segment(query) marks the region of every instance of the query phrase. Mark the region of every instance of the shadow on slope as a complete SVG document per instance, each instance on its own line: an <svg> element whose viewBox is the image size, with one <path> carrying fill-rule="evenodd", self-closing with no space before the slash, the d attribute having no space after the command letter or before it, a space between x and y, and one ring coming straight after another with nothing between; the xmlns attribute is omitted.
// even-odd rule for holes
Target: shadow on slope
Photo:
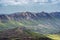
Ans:
<svg viewBox="0 0 60 40"><path fill-rule="evenodd" d="M47 37L42 34L35 33L24 27L18 27L14 29L3 30L5 31L0 32L0 40L53 40Z"/></svg>

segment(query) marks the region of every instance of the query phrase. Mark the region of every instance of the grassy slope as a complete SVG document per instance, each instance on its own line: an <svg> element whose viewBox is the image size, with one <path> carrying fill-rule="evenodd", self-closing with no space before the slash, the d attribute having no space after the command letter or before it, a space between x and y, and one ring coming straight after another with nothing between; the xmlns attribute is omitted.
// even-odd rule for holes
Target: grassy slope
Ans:
<svg viewBox="0 0 60 40"><path fill-rule="evenodd" d="M60 34L50 34L46 36L54 40L60 40Z"/></svg>
<svg viewBox="0 0 60 40"><path fill-rule="evenodd" d="M35 38L39 39L40 38L48 38L52 40L60 40L60 34L41 34L33 32L25 31L26 33ZM49 39L47 39L47 40L48 40Z"/></svg>
<svg viewBox="0 0 60 40"><path fill-rule="evenodd" d="M20 20L19 22L12 20L7 21L9 22L4 23L0 22L0 29L12 28L17 27L23 26L27 26L36 25L36 23L32 21L26 20Z"/></svg>
<svg viewBox="0 0 60 40"><path fill-rule="evenodd" d="M8 21L8 23L2 23L0 22L0 26L1 28L10 28L11 27L11 28L14 28L14 27L26 26L27 25L35 24L35 22L32 21L32 22L31 21L28 21L28 20L24 22L22 21L21 22L17 22L12 20L12 21ZM44 35L54 40L60 40L60 35L57 34L49 34L49 35ZM37 37L43 36L39 34L37 34L32 32L30 35L32 35L34 38L36 35ZM37 22L36 22L37 23Z"/></svg>

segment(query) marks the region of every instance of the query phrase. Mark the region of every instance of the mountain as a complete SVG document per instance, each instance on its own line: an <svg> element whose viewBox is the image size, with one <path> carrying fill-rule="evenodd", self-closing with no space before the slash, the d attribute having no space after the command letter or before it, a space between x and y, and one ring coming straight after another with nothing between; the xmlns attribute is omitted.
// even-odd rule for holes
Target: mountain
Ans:
<svg viewBox="0 0 60 40"><path fill-rule="evenodd" d="M17 13L9 14L9 15L5 15L5 14L0 15L0 19L2 19L2 20L8 20L10 18L10 19L19 20L19 19L35 19L36 20L36 19L39 19L44 17L44 18L50 17L49 13L41 12L41 13L31 13L31 12L17 12ZM8 18L8 17L10 17Z"/></svg>
<svg viewBox="0 0 60 40"><path fill-rule="evenodd" d="M52 18L52 16L55 17L59 18L60 16L60 12L54 12L50 13L42 12L38 13L28 12L16 12L18 13L8 14L9 15L4 14L0 14L0 20L8 20L9 18L13 20L17 20L24 19L35 19L35 20L43 18L48 19L48 18Z"/></svg>
<svg viewBox="0 0 60 40"><path fill-rule="evenodd" d="M37 13L31 12L15 12L17 13L7 14L0 14L0 30L13 29L13 28L22 26L26 27L31 30L31 31L36 32L43 34L44 34L47 33L45 34L49 33L47 34L52 33L59 33L60 31L60 12L51 12L53 13L41 12Z"/></svg>
<svg viewBox="0 0 60 40"><path fill-rule="evenodd" d="M52 11L51 16L54 16L56 18L60 18L60 12L53 12Z"/></svg>

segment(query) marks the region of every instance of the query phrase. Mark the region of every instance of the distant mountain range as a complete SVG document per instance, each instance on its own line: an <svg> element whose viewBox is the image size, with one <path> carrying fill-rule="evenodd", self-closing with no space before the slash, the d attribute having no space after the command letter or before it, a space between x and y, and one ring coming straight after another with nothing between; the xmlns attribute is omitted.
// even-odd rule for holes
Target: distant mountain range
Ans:
<svg viewBox="0 0 60 40"><path fill-rule="evenodd" d="M42 12L38 13L28 12L15 12L17 13L7 14L0 14L0 20L10 20L8 19L16 20L27 19L27 20L30 19L34 19L35 20L43 18L46 19L51 18L55 18L53 17L58 18L60 18L60 12L54 12L50 13Z"/></svg>
<svg viewBox="0 0 60 40"><path fill-rule="evenodd" d="M15 12L17 13L7 14L0 14L0 20L8 20L9 18L14 20L27 19L35 19L33 20L41 19L42 18L47 19L55 17L56 18L60 18L60 12L54 12L50 13L42 12L38 13L28 12Z"/></svg>
<svg viewBox="0 0 60 40"><path fill-rule="evenodd" d="M0 14L0 30L10 29L13 28L23 26L29 28L27 29L31 29L31 31L40 33L44 34L45 33L59 33L60 31L60 12L54 12L50 13L44 12L37 13L31 12L15 12L17 13L7 14Z"/></svg>

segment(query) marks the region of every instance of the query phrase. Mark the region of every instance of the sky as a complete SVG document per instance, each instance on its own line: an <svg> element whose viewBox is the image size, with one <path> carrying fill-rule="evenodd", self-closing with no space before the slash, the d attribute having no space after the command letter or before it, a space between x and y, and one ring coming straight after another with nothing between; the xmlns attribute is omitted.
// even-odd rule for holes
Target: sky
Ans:
<svg viewBox="0 0 60 40"><path fill-rule="evenodd" d="M0 0L0 14L8 14L18 12L27 12L25 11L34 12L39 12L43 11L48 12L60 12L60 0Z"/></svg>

